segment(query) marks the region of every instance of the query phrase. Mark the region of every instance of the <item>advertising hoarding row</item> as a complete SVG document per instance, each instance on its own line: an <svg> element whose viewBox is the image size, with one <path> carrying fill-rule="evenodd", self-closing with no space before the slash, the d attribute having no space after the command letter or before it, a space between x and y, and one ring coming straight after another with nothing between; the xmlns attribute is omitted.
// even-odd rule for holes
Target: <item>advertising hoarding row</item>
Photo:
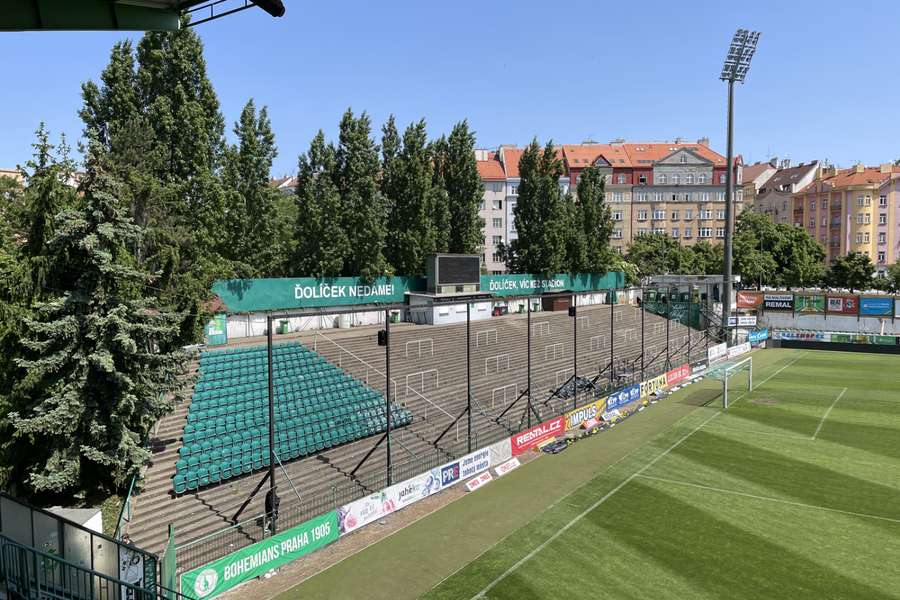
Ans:
<svg viewBox="0 0 900 600"><path fill-rule="evenodd" d="M741 309L763 309L767 311L791 311L803 314L832 314L883 317L888 316L900 316L900 301L890 296L863 296L848 294L817 294L780 292L776 293L768 293L748 291L738 291L736 295L736 308ZM733 317L729 317L730 324Z"/></svg>
<svg viewBox="0 0 900 600"><path fill-rule="evenodd" d="M666 375L661 375L642 382L640 383L640 397L643 398L648 396L666 387Z"/></svg>
<svg viewBox="0 0 900 600"><path fill-rule="evenodd" d="M707 359L710 364L726 356L728 350L727 343L724 342L719 344L709 347L707 351Z"/></svg>
<svg viewBox="0 0 900 600"><path fill-rule="evenodd" d="M690 363L686 363L667 372L665 376L667 386L673 386L685 380L690 376L692 372Z"/></svg>
<svg viewBox="0 0 900 600"><path fill-rule="evenodd" d="M799 294L795 296L795 310L799 313L825 313L825 295L799 295Z"/></svg>
<svg viewBox="0 0 900 600"><path fill-rule="evenodd" d="M794 298L793 294L787 293L781 293L777 294L765 293L763 299L763 309L767 311L794 311Z"/></svg>
<svg viewBox="0 0 900 600"><path fill-rule="evenodd" d="M748 337L748 341L751 345L755 345L761 343L769 338L769 332L768 328L761 329L749 332Z"/></svg>
<svg viewBox="0 0 900 600"><path fill-rule="evenodd" d="M308 554L337 540L339 536L338 519L337 511L332 511L246 547L202 567L184 573L181 577L181 588L183 593L201 600L214 597L246 581L263 575L270 570Z"/></svg>
<svg viewBox="0 0 900 600"><path fill-rule="evenodd" d="M617 409L640 399L641 395L641 384L634 384L623 389L608 396L606 404L605 413Z"/></svg>
<svg viewBox="0 0 900 600"><path fill-rule="evenodd" d="M736 294L736 307L746 309L757 309L763 303L763 295L761 292L739 291Z"/></svg>
<svg viewBox="0 0 900 600"><path fill-rule="evenodd" d="M751 351L751 346L749 342L743 342L745 343L738 344L729 348L728 349L727 355L729 359L739 356Z"/></svg>
<svg viewBox="0 0 900 600"><path fill-rule="evenodd" d="M861 297L859 306L860 310L860 315L867 316L893 316L894 312L894 298L888 297Z"/></svg>
<svg viewBox="0 0 900 600"><path fill-rule="evenodd" d="M796 341L806 341L863 344L890 345L900 345L900 336L844 332L803 331L781 330L777 330L772 333L772 339Z"/></svg>
<svg viewBox="0 0 900 600"><path fill-rule="evenodd" d="M541 443L565 432L566 422L565 414L541 423L531 428L511 436L512 454L514 457L522 454L528 450L537 446Z"/></svg>

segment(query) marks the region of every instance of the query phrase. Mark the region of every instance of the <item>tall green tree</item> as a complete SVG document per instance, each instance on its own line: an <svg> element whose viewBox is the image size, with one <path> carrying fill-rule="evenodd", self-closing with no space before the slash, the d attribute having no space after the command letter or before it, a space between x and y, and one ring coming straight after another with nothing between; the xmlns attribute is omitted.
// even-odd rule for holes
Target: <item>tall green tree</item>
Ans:
<svg viewBox="0 0 900 600"><path fill-rule="evenodd" d="M127 241L141 234L115 196L119 184L105 175L98 142L89 152L81 207L62 211L56 220L57 226L47 245L53 260L66 264L74 276L48 300L37 304L34 317L25 321L26 333L22 341L28 353L19 363L26 372L12 393L25 406L9 415L15 441L30 448L28 454L15 468L32 493L49 497L82 498L118 490L150 457L144 446L150 427L169 407L162 397L175 386L175 377L183 366L183 356L170 350L177 332L178 316L159 310L143 293L152 276L135 269Z"/></svg>
<svg viewBox="0 0 900 600"><path fill-rule="evenodd" d="M803 228L792 227L786 224L779 224L775 226L779 231L782 243L777 249L778 255L782 257L780 264L783 284L789 287L802 287L815 286L820 284L825 274L825 252L823 247Z"/></svg>
<svg viewBox="0 0 900 600"><path fill-rule="evenodd" d="M724 247L720 244L712 244L706 240L701 240L691 246L686 246L685 251L690 254L688 258L689 266L689 270L686 274L717 274L722 272L724 253Z"/></svg>
<svg viewBox="0 0 900 600"><path fill-rule="evenodd" d="M584 233L586 252L585 270L594 273L607 273L613 260L612 250L609 244L613 228L611 211L605 200L605 178L596 167L590 166L583 170L579 177L577 186L578 204L578 225Z"/></svg>
<svg viewBox="0 0 900 600"><path fill-rule="evenodd" d="M334 182L341 197L343 208L343 226L350 242L350 250L344 262L344 274L371 278L392 273L384 256L386 236L386 203L378 184L380 165L378 148L371 136L371 120L365 112L356 118L349 108L343 115L340 125L339 141L335 156Z"/></svg>
<svg viewBox="0 0 900 600"><path fill-rule="evenodd" d="M117 130L140 115L142 111L138 96L136 69L134 50L131 40L126 40L115 43L111 51L109 62L100 75L102 87L90 80L82 84L82 93L83 105L79 113L85 125L85 131L109 150Z"/></svg>
<svg viewBox="0 0 900 600"><path fill-rule="evenodd" d="M331 145L326 143L324 133L320 130L313 140L308 151L299 158L296 199L297 207L297 218L294 230L294 254L285 269L287 273L301 276L330 277L342 275L351 250L349 238L343 224L344 205L334 180L336 169L336 149Z"/></svg>
<svg viewBox="0 0 900 600"><path fill-rule="evenodd" d="M899 260L888 267L886 276L887 290L896 293L900 292L900 260Z"/></svg>
<svg viewBox="0 0 900 600"><path fill-rule="evenodd" d="M235 263L246 263L248 275L258 277L270 277L278 274L288 248L287 240L288 228L278 218L278 208L279 192L269 187L269 176L277 150L266 107L257 112L252 99L247 102L234 129L238 142L226 149L223 176L226 198L226 233L218 252Z"/></svg>
<svg viewBox="0 0 900 600"><path fill-rule="evenodd" d="M455 124L448 138L442 137L434 143L433 152L437 187L446 189L447 212L452 227L448 228L447 252L469 254L476 252L481 243L481 238L485 221L480 217L478 207L483 197L483 188L474 153L476 138L467 121L464 120ZM439 216L444 211L438 207Z"/></svg>
<svg viewBox="0 0 900 600"><path fill-rule="evenodd" d="M847 288L851 291L870 289L873 283L874 267L870 258L866 253L852 252L847 255L836 257L832 262L825 277L829 286L837 288Z"/></svg>
<svg viewBox="0 0 900 600"><path fill-rule="evenodd" d="M518 198L514 213L518 236L504 252L508 265L513 271L540 274L553 274L563 271L566 266L566 237L567 213L564 195L559 185L559 179L563 172L562 164L551 141L542 149L535 138L523 152L519 164L521 181L518 190Z"/></svg>
<svg viewBox="0 0 900 600"><path fill-rule="evenodd" d="M564 270L571 273L588 272L588 241L583 219L583 211L581 206L577 203L572 195L567 193L563 197L563 202L565 213L565 225L564 229L565 245L565 255Z"/></svg>
<svg viewBox="0 0 900 600"><path fill-rule="evenodd" d="M646 233L637 235L628 250L627 261L635 265L639 278L661 274L684 274L692 272L693 266L693 258L692 251L687 247L681 246L678 241L672 238L667 233Z"/></svg>
<svg viewBox="0 0 900 600"><path fill-rule="evenodd" d="M426 257L438 250L438 232L436 228L436 212L445 201L441 191L435 189L432 157L429 151L425 121L421 120L406 127L402 139L402 146L393 158L385 161L381 189L390 209L387 221L387 245L384 254L396 273L406 275L424 274ZM385 129L385 141L387 141L391 123Z"/></svg>

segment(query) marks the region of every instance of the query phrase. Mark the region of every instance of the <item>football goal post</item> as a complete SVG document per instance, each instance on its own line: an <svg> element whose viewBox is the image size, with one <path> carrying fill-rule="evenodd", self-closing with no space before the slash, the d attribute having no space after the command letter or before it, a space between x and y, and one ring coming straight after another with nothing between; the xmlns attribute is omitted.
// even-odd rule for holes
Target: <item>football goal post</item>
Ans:
<svg viewBox="0 0 900 600"><path fill-rule="evenodd" d="M729 395L730 390L735 390L743 388L743 373L746 373L746 389L748 394L753 388L752 356L733 361L729 361L715 366L709 376L722 382L722 404L723 408L728 409L730 400Z"/></svg>

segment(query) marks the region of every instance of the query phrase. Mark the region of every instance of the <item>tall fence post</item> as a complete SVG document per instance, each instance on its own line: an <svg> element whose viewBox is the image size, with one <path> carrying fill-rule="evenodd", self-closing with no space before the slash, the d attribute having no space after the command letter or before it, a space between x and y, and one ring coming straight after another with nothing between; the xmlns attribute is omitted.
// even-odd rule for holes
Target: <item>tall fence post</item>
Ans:
<svg viewBox="0 0 900 600"><path fill-rule="evenodd" d="M390 350L391 346L390 325L390 309L385 309L385 338L386 368L385 372L386 400L385 404L386 420L386 478L388 486L392 485L392 465L391 442L391 371L391 361Z"/></svg>
<svg viewBox="0 0 900 600"><path fill-rule="evenodd" d="M267 314L267 346L268 368L268 429L269 451L269 492L267 497L266 508L267 516L269 520L271 534L275 535L276 531L277 496L275 480L275 419L274 396L274 369L273 346L273 319L271 314Z"/></svg>
<svg viewBox="0 0 900 600"><path fill-rule="evenodd" d="M610 355L609 382L611 387L615 385L614 346L614 333L615 299L615 293L614 289L607 292L607 298L610 304Z"/></svg>
<svg viewBox="0 0 900 600"><path fill-rule="evenodd" d="M577 407L578 399L578 379L577 370L578 366L577 357L577 331L578 327L577 304L577 294L573 294L571 300L572 308L573 330L573 379L573 410Z"/></svg>
<svg viewBox="0 0 900 600"><path fill-rule="evenodd" d="M471 320L470 315L471 301L467 301L466 322L466 379L467 401L466 409L467 415L467 452L472 453L472 408L471 403L472 399L471 380L471 360L470 355L471 343L470 339L471 329Z"/></svg>
<svg viewBox="0 0 900 600"><path fill-rule="evenodd" d="M527 424L530 429L531 426L532 398L532 378L531 355L531 339L532 333L531 314L532 308L531 297L526 297L527 307L527 401L528 405L526 410L527 416Z"/></svg>
<svg viewBox="0 0 900 600"><path fill-rule="evenodd" d="M646 306L645 308L646 297L645 290L642 285L641 290L641 355L640 353L641 361L641 381L645 381L645 314Z"/></svg>

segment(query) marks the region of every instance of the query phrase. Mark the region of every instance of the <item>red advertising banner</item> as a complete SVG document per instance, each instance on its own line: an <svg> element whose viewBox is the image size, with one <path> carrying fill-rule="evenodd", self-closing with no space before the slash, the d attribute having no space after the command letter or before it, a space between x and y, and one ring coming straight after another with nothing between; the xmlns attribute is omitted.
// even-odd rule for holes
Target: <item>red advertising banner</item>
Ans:
<svg viewBox="0 0 900 600"><path fill-rule="evenodd" d="M511 436L512 455L517 456L549 439L565 432L565 416L562 415L517 434Z"/></svg>
<svg viewBox="0 0 900 600"><path fill-rule="evenodd" d="M764 294L760 292L744 291L738 291L736 294L736 308L754 309L759 308L763 301Z"/></svg>
<svg viewBox="0 0 900 600"><path fill-rule="evenodd" d="M859 308L859 297L851 295L842 295L834 296L828 295L826 301L826 312L832 314L836 314L857 315Z"/></svg>
<svg viewBox="0 0 900 600"><path fill-rule="evenodd" d="M666 386L672 386L688 378L691 374L691 365L688 363L675 368L666 373Z"/></svg>

